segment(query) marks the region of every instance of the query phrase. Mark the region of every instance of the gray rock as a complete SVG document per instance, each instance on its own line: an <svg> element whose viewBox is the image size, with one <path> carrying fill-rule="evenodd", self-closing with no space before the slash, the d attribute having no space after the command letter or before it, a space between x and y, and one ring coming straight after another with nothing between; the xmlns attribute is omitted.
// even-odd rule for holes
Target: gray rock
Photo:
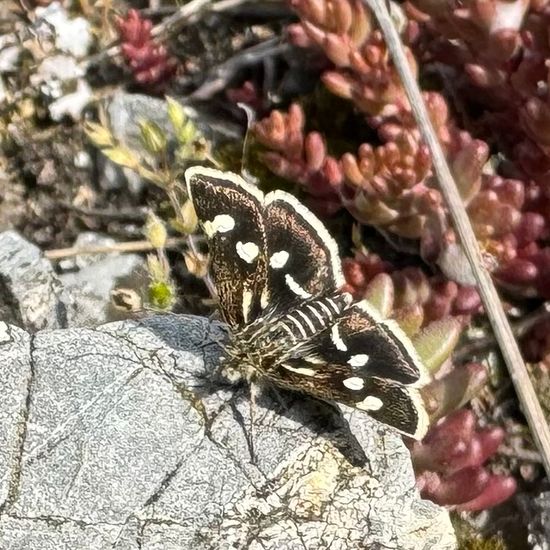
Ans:
<svg viewBox="0 0 550 550"><path fill-rule="evenodd" d="M248 385L230 386L217 372L223 329L201 318L186 316L162 316L135 322L118 322L91 329L41 331L31 338L21 331L6 328L0 351L1 392L16 395L10 402L0 400L4 454L0 454L3 481L0 509L0 548L12 550L103 549L131 550L288 549L452 549L456 543L447 512L433 504L419 499L407 450L399 437L365 415L347 410L343 416L337 409L301 396L262 387L252 404Z"/></svg>
<svg viewBox="0 0 550 550"><path fill-rule="evenodd" d="M141 139L140 123L150 121L157 124L173 142L173 130L168 117L166 101L141 94L128 94L119 90L110 100L107 108L112 132L115 137L154 166L155 160L143 146ZM99 180L103 189L108 190L126 187L135 195L142 193L145 183L140 176L133 172L123 168L106 158L101 158L98 166L100 174Z"/></svg>
<svg viewBox="0 0 550 550"><path fill-rule="evenodd" d="M64 295L63 288L49 261L44 258L40 249L27 241L13 230L0 233L0 319L31 331L49 328L58 328L65 327L67 323L67 305L68 297Z"/></svg>
<svg viewBox="0 0 550 550"><path fill-rule="evenodd" d="M144 287L148 280L143 258L136 254L121 254L113 253L98 255L79 256L63 263L65 270L74 269L58 276L50 263L38 248L13 231L0 232L0 319L33 332L37 330L94 325L120 319L123 314L112 306L109 293L117 286L139 290ZM114 244L114 240L90 232L81 234L74 246L86 246Z"/></svg>
<svg viewBox="0 0 550 550"><path fill-rule="evenodd" d="M97 167L99 176L98 179L99 185L103 191L108 191L117 190L123 188L127 182L123 169L104 156L99 156L97 159ZM142 182L139 187L141 189L144 187Z"/></svg>
<svg viewBox="0 0 550 550"><path fill-rule="evenodd" d="M62 262L62 267L67 271L59 277L66 290L72 297L72 306L68 312L68 318L69 326L91 326L114 320L119 320L123 314L112 306L110 297L111 291L120 286L136 290L139 294L140 288L145 288L148 281L144 258L137 254L122 254L111 252L111 253L88 255L80 255ZM74 247L109 246L115 244L115 240L92 232L85 232L80 235L74 243Z"/></svg>
<svg viewBox="0 0 550 550"><path fill-rule="evenodd" d="M31 366L30 359L31 355L29 334L18 328L0 321L0 353L2 357L2 362L0 368L0 385L2 393L2 398L0 408L0 515L9 498L13 498L18 483L20 455L24 439L26 420L26 402L28 395L31 376Z"/></svg>

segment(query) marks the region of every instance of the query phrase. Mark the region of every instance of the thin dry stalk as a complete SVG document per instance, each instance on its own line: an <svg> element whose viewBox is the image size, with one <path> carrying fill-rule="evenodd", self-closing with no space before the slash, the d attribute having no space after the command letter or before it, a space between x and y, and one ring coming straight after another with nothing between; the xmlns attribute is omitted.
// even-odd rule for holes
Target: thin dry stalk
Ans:
<svg viewBox="0 0 550 550"><path fill-rule="evenodd" d="M145 240L136 241L117 243L111 245L107 245L83 247L70 247L66 248L49 250L44 253L45 257L50 260L59 260L82 255L93 255L117 252L121 253L140 252L144 252L154 250L154 248L149 241ZM187 242L187 238L169 238L166 242L165 248L179 248Z"/></svg>

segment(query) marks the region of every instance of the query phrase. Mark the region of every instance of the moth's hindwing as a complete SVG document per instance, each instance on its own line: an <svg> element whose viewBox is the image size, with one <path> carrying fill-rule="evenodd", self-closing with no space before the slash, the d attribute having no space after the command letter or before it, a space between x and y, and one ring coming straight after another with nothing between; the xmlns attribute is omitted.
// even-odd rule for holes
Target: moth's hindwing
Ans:
<svg viewBox="0 0 550 550"><path fill-rule="evenodd" d="M424 435L428 422L425 406L416 388L427 381L428 375L411 342L394 322L380 319L376 311L365 302L356 303L336 316L325 330L314 331L313 328L320 325L318 317L323 313L321 306L326 305L327 309L339 300L336 296L332 298L322 298L304 303L287 313L282 319L291 329L295 328L294 335L305 335L301 344L297 345L290 356L284 358L280 365L268 373L274 383L306 392L321 398L336 401L368 412L375 418L412 437L420 437ZM292 320L292 325L285 320Z"/></svg>
<svg viewBox="0 0 550 550"><path fill-rule="evenodd" d="M226 321L233 327L240 327L258 316L261 309L261 296L267 282L266 251L266 239L263 216L263 194L235 174L222 172L198 166L190 168L185 172L188 194L194 205L198 218L209 241L210 263L210 271L216 287L221 310Z"/></svg>
<svg viewBox="0 0 550 550"><path fill-rule="evenodd" d="M308 393L321 399L335 401L366 412L377 420L412 438L421 439L425 436L429 424L429 420L423 400L415 387L402 385L383 378L357 376L349 369L331 365L318 365L315 370L310 363L298 359L279 366L273 374L273 382L281 386Z"/></svg>
<svg viewBox="0 0 550 550"><path fill-rule="evenodd" d="M344 284L337 244L320 221L293 196L282 191L275 191L265 196L265 220L268 261L268 287L272 298L271 302L276 303L280 311L302 300L321 295L330 295Z"/></svg>
<svg viewBox="0 0 550 550"><path fill-rule="evenodd" d="M328 330L318 333L308 341L307 346L313 350L312 355L326 364L348 370L355 376L367 377L372 376L387 379L405 385L422 386L428 381L429 376L413 345L408 338L394 321L382 319L375 309L364 300L354 304L339 316Z"/></svg>

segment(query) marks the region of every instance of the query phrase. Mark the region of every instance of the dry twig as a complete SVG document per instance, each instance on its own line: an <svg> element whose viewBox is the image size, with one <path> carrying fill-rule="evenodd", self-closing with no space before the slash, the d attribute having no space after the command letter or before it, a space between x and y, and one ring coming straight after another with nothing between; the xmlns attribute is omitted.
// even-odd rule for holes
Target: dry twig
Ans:
<svg viewBox="0 0 550 550"><path fill-rule="evenodd" d="M203 84L190 95L188 99L195 100L207 100L220 91L226 88L234 76L236 72L249 65L254 65L267 58L280 55L291 50L290 44L280 43L279 38L272 38L243 50L219 65L211 69Z"/></svg>
<svg viewBox="0 0 550 550"><path fill-rule="evenodd" d="M107 245L83 247L70 247L66 248L49 250L44 253L45 257L51 260L58 260L81 255L92 255L116 252L128 253L133 252L144 252L154 250L154 248L148 240L142 240L140 241L124 242L111 245ZM169 238L166 242L165 248L179 248L187 242L187 238Z"/></svg>

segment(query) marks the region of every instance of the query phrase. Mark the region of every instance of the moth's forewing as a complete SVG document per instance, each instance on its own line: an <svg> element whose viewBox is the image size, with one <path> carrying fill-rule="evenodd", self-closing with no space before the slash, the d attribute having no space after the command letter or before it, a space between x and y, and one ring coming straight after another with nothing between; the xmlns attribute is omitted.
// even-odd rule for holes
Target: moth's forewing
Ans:
<svg viewBox="0 0 550 550"><path fill-rule="evenodd" d="M350 394L345 395L340 402L365 411L376 420L393 427L402 433L415 439L422 439L426 434L429 424L429 418L426 411L425 404L417 389L409 386L403 386L381 378L372 377L368 379L365 385L365 399L361 401L355 399L350 399ZM382 407L378 408L381 403Z"/></svg>
<svg viewBox="0 0 550 550"><path fill-rule="evenodd" d="M188 193L194 205L198 218L209 241L210 263L210 272L215 284L222 313L226 321L233 327L240 327L257 317L261 309L260 303L262 291L266 284L266 239L263 218L263 194L235 174L222 172L198 166L190 168L185 172Z"/></svg>
<svg viewBox="0 0 550 550"><path fill-rule="evenodd" d="M293 196L281 191L275 191L265 196L265 221L267 244L268 268L268 285L271 301L281 310L285 310L299 300L332 293L344 284L337 245L321 222Z"/></svg>
<svg viewBox="0 0 550 550"><path fill-rule="evenodd" d="M409 386L403 386L384 379L374 377L368 379L365 388L365 400L359 401L347 394L341 402L365 411L376 420L393 427L402 433L415 439L422 439L426 434L429 424L429 419L424 402L417 389ZM381 402L383 406L377 408Z"/></svg>

